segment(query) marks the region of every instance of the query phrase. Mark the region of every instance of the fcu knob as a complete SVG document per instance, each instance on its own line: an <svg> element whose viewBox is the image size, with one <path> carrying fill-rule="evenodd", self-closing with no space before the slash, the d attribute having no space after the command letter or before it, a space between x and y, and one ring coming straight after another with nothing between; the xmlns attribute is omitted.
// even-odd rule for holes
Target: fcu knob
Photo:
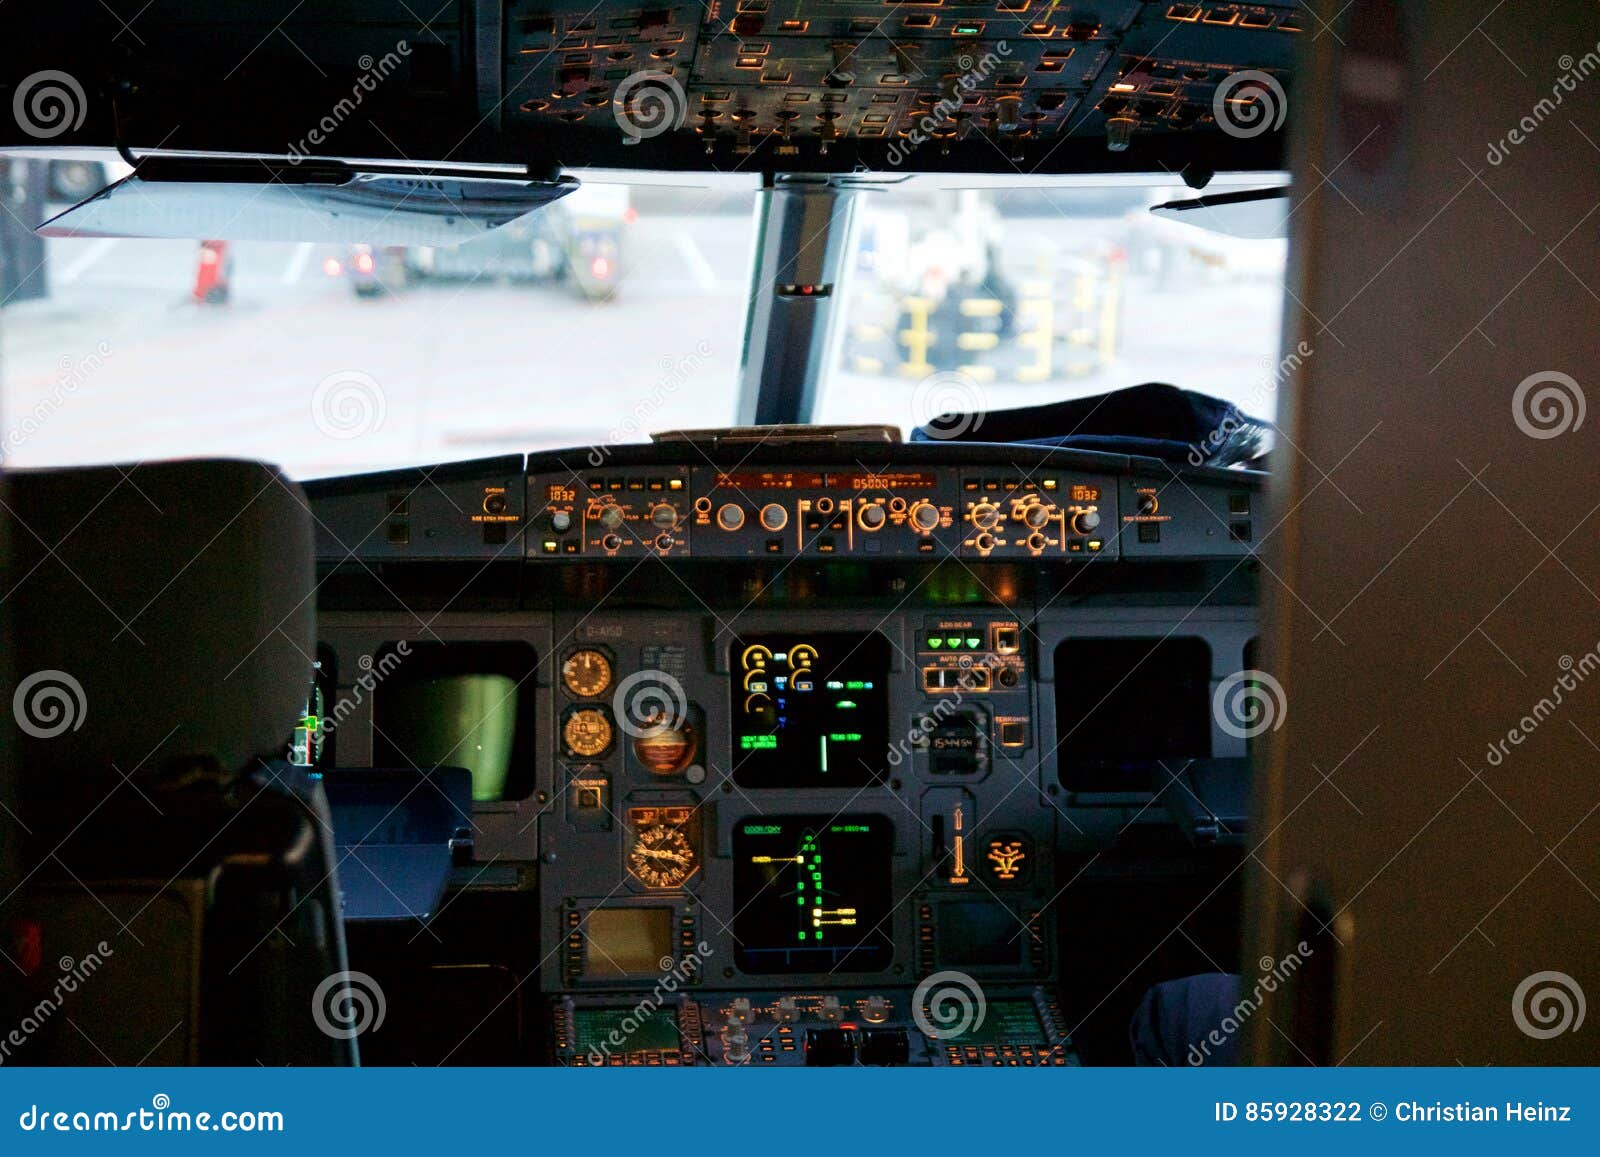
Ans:
<svg viewBox="0 0 1600 1157"><path fill-rule="evenodd" d="M988 502L981 502L974 506L971 517L975 525L982 530L989 530L994 528L1000 520L1000 511L998 505Z"/></svg>
<svg viewBox="0 0 1600 1157"><path fill-rule="evenodd" d="M745 520L745 512L742 506L734 503L728 503L721 506L717 511L716 520L718 525L722 530L732 532L741 528Z"/></svg>
<svg viewBox="0 0 1600 1157"><path fill-rule="evenodd" d="M858 514L858 520L863 530L874 531L881 529L885 524L887 519L887 512L883 506L875 503L870 503L861 507Z"/></svg>
<svg viewBox="0 0 1600 1157"><path fill-rule="evenodd" d="M938 526L940 519L939 511L933 504L926 502L919 502L911 507L909 514L910 520L916 529L924 532L931 531Z"/></svg>
<svg viewBox="0 0 1600 1157"><path fill-rule="evenodd" d="M1028 528L1039 530L1047 526L1054 513L1054 508L1051 504L1043 503L1036 503L1027 507L1024 512L1023 519Z"/></svg>
<svg viewBox="0 0 1600 1157"><path fill-rule="evenodd" d="M1081 534L1088 534L1095 530L1101 523L1101 519L1098 513L1092 510L1080 512L1074 515L1072 524L1075 532Z"/></svg>
<svg viewBox="0 0 1600 1157"><path fill-rule="evenodd" d="M552 530L558 533L564 533L572 527L572 517L569 511L559 510L552 513L550 523Z"/></svg>
<svg viewBox="0 0 1600 1157"><path fill-rule="evenodd" d="M763 506L759 515L760 522L763 528L771 532L781 531L786 525L788 520L788 513L785 507L776 503L770 503Z"/></svg>
<svg viewBox="0 0 1600 1157"><path fill-rule="evenodd" d="M651 512L652 523L660 530L669 530L675 527L678 521L678 511L674 506L668 503L662 503L654 507Z"/></svg>
<svg viewBox="0 0 1600 1157"><path fill-rule="evenodd" d="M600 517L601 524L605 529L614 531L622 526L624 521L624 514L620 507L613 505L609 505L603 508Z"/></svg>

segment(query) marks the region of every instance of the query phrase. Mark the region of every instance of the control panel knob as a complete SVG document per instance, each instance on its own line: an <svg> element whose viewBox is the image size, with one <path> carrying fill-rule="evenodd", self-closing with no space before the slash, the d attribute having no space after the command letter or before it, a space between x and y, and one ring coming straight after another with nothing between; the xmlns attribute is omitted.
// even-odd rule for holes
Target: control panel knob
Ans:
<svg viewBox="0 0 1600 1157"><path fill-rule="evenodd" d="M923 501L915 503L909 511L909 516L913 526L918 530L926 532L931 531L938 526L940 519L939 510L931 503Z"/></svg>
<svg viewBox="0 0 1600 1157"><path fill-rule="evenodd" d="M1000 519L1000 511L998 505L988 502L980 502L973 507L972 514L972 521L981 530L991 530L997 525Z"/></svg>
<svg viewBox="0 0 1600 1157"><path fill-rule="evenodd" d="M608 505L602 509L600 516L601 525L608 530L617 530L624 524L624 515L622 509L615 505Z"/></svg>
<svg viewBox="0 0 1600 1157"><path fill-rule="evenodd" d="M858 520L861 527L867 531L876 531L882 528L887 520L887 512L882 505L875 503L870 503L861 507L858 513Z"/></svg>
<svg viewBox="0 0 1600 1157"><path fill-rule="evenodd" d="M886 997L874 995L867 998L863 1012L863 1018L868 1022L874 1024L881 1024L888 1020L892 1010L890 1001Z"/></svg>
<svg viewBox="0 0 1600 1157"><path fill-rule="evenodd" d="M601 545L606 551L615 551L620 549L622 545L622 540L620 536L615 534L608 534L603 537Z"/></svg>
<svg viewBox="0 0 1600 1157"><path fill-rule="evenodd" d="M818 1012L821 1019L825 1021L836 1022L842 1019L841 1003L838 996L823 996Z"/></svg>
<svg viewBox="0 0 1600 1157"><path fill-rule="evenodd" d="M746 1030L739 1026L732 1026L723 1034L724 1052L724 1062L730 1064L744 1064L750 1060L749 1037Z"/></svg>
<svg viewBox="0 0 1600 1157"><path fill-rule="evenodd" d="M552 513L550 523L552 530L558 533L564 533L571 529L572 523L572 516L570 512L563 510L559 510Z"/></svg>
<svg viewBox="0 0 1600 1157"><path fill-rule="evenodd" d="M1101 518L1095 510L1080 512L1074 515L1072 522L1073 529L1076 533L1085 534L1093 532L1101 523Z"/></svg>
<svg viewBox="0 0 1600 1157"><path fill-rule="evenodd" d="M1152 492L1138 495L1137 505L1138 513L1147 515L1154 514L1159 510L1159 497Z"/></svg>
<svg viewBox="0 0 1600 1157"><path fill-rule="evenodd" d="M788 518L787 510L783 505L776 503L768 503L762 507L759 516L762 527L768 531L773 532L781 531L787 524Z"/></svg>
<svg viewBox="0 0 1600 1157"><path fill-rule="evenodd" d="M728 503L721 506L717 511L716 520L718 525L722 530L731 532L736 531L743 526L745 519L745 512L742 506L735 503Z"/></svg>
<svg viewBox="0 0 1600 1157"><path fill-rule="evenodd" d="M1030 529L1039 530L1048 525L1055 512L1054 505L1040 502L1032 504L1025 508L1023 520Z"/></svg>
<svg viewBox="0 0 1600 1157"><path fill-rule="evenodd" d="M676 507L669 503L662 503L655 506L651 512L652 523L660 530L670 530L676 526L679 516Z"/></svg>

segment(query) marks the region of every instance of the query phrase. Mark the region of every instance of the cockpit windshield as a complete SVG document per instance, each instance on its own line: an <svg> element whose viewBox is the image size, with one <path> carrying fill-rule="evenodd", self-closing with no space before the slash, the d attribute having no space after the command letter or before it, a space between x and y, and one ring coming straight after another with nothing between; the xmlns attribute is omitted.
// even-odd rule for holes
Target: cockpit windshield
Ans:
<svg viewBox="0 0 1600 1157"><path fill-rule="evenodd" d="M1274 415L1286 240L1231 237L1153 216L1150 207L1191 193L1177 181L1041 188L1003 182L983 189L899 189L861 198L853 233L841 320L836 324L816 419L825 422L888 422L910 429L953 411L977 414L1098 394L1145 382L1164 381L1219 397L1269 421Z"/></svg>
<svg viewBox="0 0 1600 1157"><path fill-rule="evenodd" d="M611 181L603 176L542 211L454 248L309 242L39 238L37 255L23 254L0 314L0 455L9 466L45 466L205 454L270 459L301 478L565 446L639 443L660 430L735 425L759 232L759 178L742 174ZM1285 242L1225 236L1152 216L1149 207L1190 192L1166 176L1042 186L992 177L977 188L908 180L857 192L810 421L916 426L947 410L979 412L1075 398L1152 380L1218 395L1259 417L1273 417ZM68 206L70 189L53 188L31 210L42 219ZM128 170L114 161L88 164L86 182L115 180ZM1271 178L1232 176L1212 189L1271 183Z"/></svg>

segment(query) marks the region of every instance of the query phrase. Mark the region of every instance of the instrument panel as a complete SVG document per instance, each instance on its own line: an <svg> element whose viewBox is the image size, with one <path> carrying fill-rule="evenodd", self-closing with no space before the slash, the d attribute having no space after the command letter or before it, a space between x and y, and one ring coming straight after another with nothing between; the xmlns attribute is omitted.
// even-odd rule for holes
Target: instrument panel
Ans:
<svg viewBox="0 0 1600 1157"><path fill-rule="evenodd" d="M355 704L333 738L335 768L465 763L473 773L478 872L506 887L538 887L539 988L551 1004L551 1058L570 1065L1066 1065L1076 1058L1051 997L1064 969L1058 855L1112 847L1130 825L1159 823L1163 782L1195 760L1244 762L1246 743L1214 716L1214 695L1246 666L1255 628L1249 522L1260 513L1260 477L1106 456L975 447L871 446L876 465L794 446L728 460L669 445L618 451L604 467L547 454L308 486L322 532L321 626L327 702ZM954 1030L929 1018L951 1002L923 982L954 975L980 988L993 1021Z"/></svg>

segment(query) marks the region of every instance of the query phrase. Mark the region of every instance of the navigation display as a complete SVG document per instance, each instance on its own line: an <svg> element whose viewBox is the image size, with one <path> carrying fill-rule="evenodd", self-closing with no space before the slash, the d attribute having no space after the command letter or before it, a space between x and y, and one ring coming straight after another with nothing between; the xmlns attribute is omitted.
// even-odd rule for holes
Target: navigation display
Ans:
<svg viewBox="0 0 1600 1157"><path fill-rule="evenodd" d="M893 956L891 932L893 828L883 815L793 815L755 817L736 824L733 835L736 963L746 973L848 972L879 971L890 965Z"/></svg>
<svg viewBox="0 0 1600 1157"><path fill-rule="evenodd" d="M889 643L879 634L752 635L735 641L732 652L734 782L744 788L860 787L880 783L885 779L888 750L888 699Z"/></svg>

